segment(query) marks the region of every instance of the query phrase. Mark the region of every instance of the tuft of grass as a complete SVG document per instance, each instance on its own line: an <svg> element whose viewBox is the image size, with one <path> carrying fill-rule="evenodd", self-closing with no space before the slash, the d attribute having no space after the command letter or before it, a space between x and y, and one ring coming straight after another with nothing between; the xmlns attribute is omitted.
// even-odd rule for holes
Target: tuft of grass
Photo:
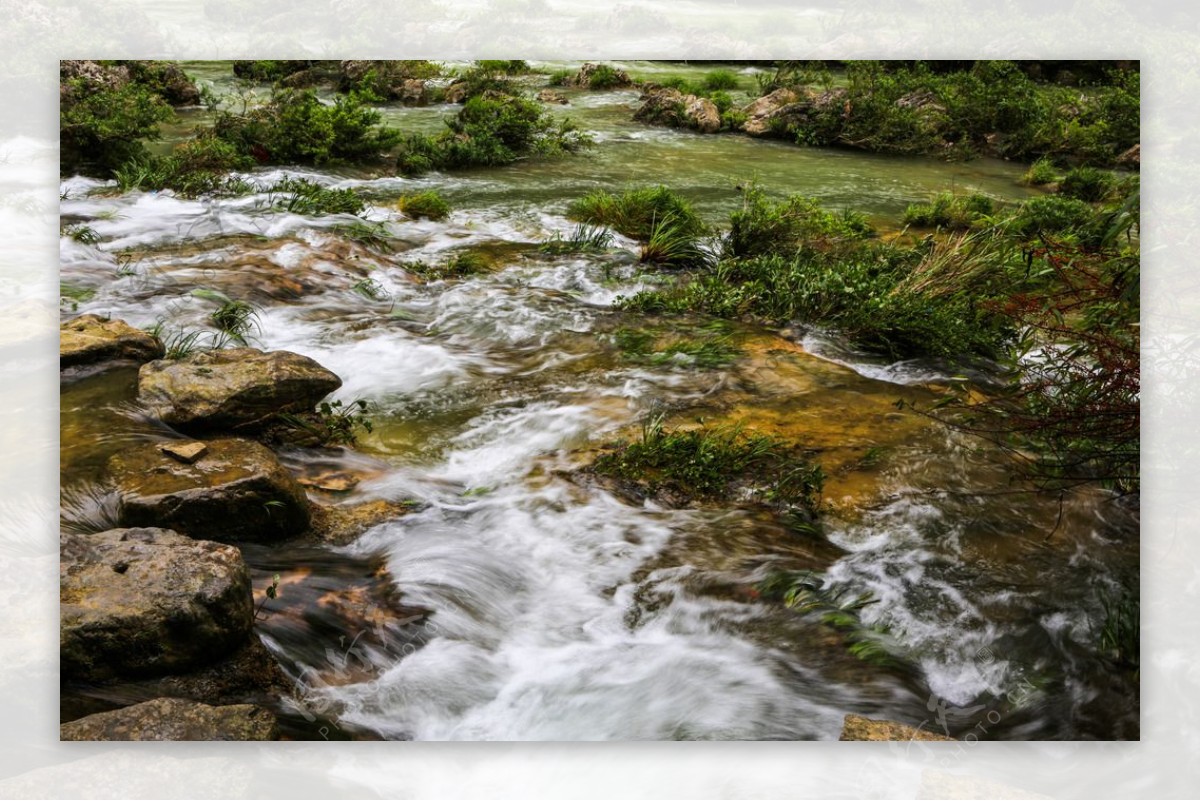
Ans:
<svg viewBox="0 0 1200 801"><path fill-rule="evenodd" d="M640 249L640 261L672 269L704 269L712 262L712 255L704 246L702 238L697 232L692 221L673 212L669 212L661 218L655 221L649 238Z"/></svg>
<svg viewBox="0 0 1200 801"><path fill-rule="evenodd" d="M654 232L657 222L671 217L675 231L692 236L700 236L706 233L706 227L689 203L664 186L631 188L618 196L600 189L574 201L568 206L567 215L570 219L593 225L603 225L633 239L648 241Z"/></svg>
<svg viewBox="0 0 1200 801"><path fill-rule="evenodd" d="M297 214L311 216L321 216L327 214L346 214L357 215L366 208L366 203L356 191L350 188L338 189L327 188L307 179L299 178L286 178L268 187L267 192L271 205L278 209Z"/></svg>
<svg viewBox="0 0 1200 801"><path fill-rule="evenodd" d="M772 202L759 186L752 184L743 189L743 206L730 215L730 229L723 243L724 254L732 259L772 254L791 254L804 244L828 244L838 241L855 241L872 237L874 232L864 216L848 209L839 213L826 210L817 199L795 194L783 201Z"/></svg>
<svg viewBox="0 0 1200 801"><path fill-rule="evenodd" d="M675 365L711 369L725 368L733 364L743 353L726 324L716 321L697 329L697 337L663 336L657 331L650 329L619 328L613 332L613 340L624 360L658 366Z"/></svg>
<svg viewBox="0 0 1200 801"><path fill-rule="evenodd" d="M1099 592L1099 601L1103 616L1097 635L1097 645L1105 655L1119 664L1136 669L1140 666L1140 602L1137 592L1127 587L1122 587L1116 592Z"/></svg>
<svg viewBox="0 0 1200 801"><path fill-rule="evenodd" d="M470 251L465 251L453 255L445 261L439 264L429 264L421 261L409 262L403 265L406 270L429 280L437 280L449 278L462 278L483 273L489 271L489 264L487 259L478 253Z"/></svg>
<svg viewBox="0 0 1200 801"><path fill-rule="evenodd" d="M395 203L396 208L406 215L412 218L422 218L437 221L445 219L451 213L451 208L448 202L435 190L427 190L419 193L402 195Z"/></svg>
<svg viewBox="0 0 1200 801"><path fill-rule="evenodd" d="M85 224L76 224L65 227L61 233L76 242L87 245L96 245L102 240L99 234L91 227Z"/></svg>
<svg viewBox="0 0 1200 801"><path fill-rule="evenodd" d="M794 454L792 449L779 440L759 434L747 434L741 428L664 430L662 414L644 423L640 440L621 444L614 450L598 457L592 468L596 473L633 482L653 492L665 490L688 499L718 499L730 497L741 483L755 485L763 499L786 506L795 507L814 517L819 509L823 476L819 467ZM795 480L783 484L778 477L788 475L798 478L803 472L808 481Z"/></svg>
<svg viewBox="0 0 1200 801"><path fill-rule="evenodd" d="M387 225L382 222L369 222L361 220L356 220L349 223L339 224L329 227L329 231L359 244L387 253L392 252L391 237Z"/></svg>
<svg viewBox="0 0 1200 801"><path fill-rule="evenodd" d="M391 296L381 283L368 276L362 278L353 284L351 290L368 299L378 301L390 300Z"/></svg>
<svg viewBox="0 0 1200 801"><path fill-rule="evenodd" d="M1060 181L1060 173L1051 159L1043 157L1033 162L1021 179L1021 183L1031 186L1042 186Z"/></svg>
<svg viewBox="0 0 1200 801"><path fill-rule="evenodd" d="M564 238L558 231L551 240L541 244L538 249L542 252L553 255L560 255L578 253L598 253L606 250L612 245L612 236L611 232L602 227L597 227L579 223L572 231L568 237Z"/></svg>
<svg viewBox="0 0 1200 801"><path fill-rule="evenodd" d="M733 71L726 69L718 69L705 74L701 82L701 86L706 90L711 91L722 91L735 90L739 88L739 80L737 75Z"/></svg>

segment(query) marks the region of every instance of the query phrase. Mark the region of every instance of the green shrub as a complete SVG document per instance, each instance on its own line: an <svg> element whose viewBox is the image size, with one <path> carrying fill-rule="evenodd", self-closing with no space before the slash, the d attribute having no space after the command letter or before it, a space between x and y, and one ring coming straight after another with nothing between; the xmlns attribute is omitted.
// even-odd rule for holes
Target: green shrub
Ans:
<svg viewBox="0 0 1200 801"><path fill-rule="evenodd" d="M570 84L571 79L575 73L570 70L564 69L560 69L550 73L548 77L548 85L553 87L556 86L566 86Z"/></svg>
<svg viewBox="0 0 1200 801"><path fill-rule="evenodd" d="M528 62L523 60L479 60L475 62L479 68L488 71L512 75L528 73L530 69Z"/></svg>
<svg viewBox="0 0 1200 801"><path fill-rule="evenodd" d="M796 195L777 203L770 202L761 188L752 185L745 188L742 208L730 215L730 230L724 242L725 254L734 257L747 257L766 254L792 252L807 241L856 240L872 236L874 232L862 215L848 210L838 214L824 209L817 199Z"/></svg>
<svg viewBox="0 0 1200 801"><path fill-rule="evenodd" d="M713 91L709 98L717 108L719 113L724 114L732 108L733 101L730 95L724 91Z"/></svg>
<svg viewBox="0 0 1200 801"><path fill-rule="evenodd" d="M600 189L568 205L567 216L571 219L594 225L606 226L625 236L642 241L649 241L659 221L670 218L674 233L695 237L703 236L707 228L689 203L663 186L630 189L618 196Z"/></svg>
<svg viewBox="0 0 1200 801"><path fill-rule="evenodd" d="M458 169L479 166L502 166L533 155L553 156L576 151L591 144L591 140L568 120L558 122L536 102L522 97L498 95L485 95L470 98L456 116L446 121L447 130L434 136L410 135L403 140L397 162L398 169L405 174L412 175L435 169Z"/></svg>
<svg viewBox="0 0 1200 801"><path fill-rule="evenodd" d="M175 117L171 107L157 94L147 87L131 82L115 88L95 86L80 78L64 80L60 95L60 167L64 173L77 168L105 177L126 162L147 156L142 140L158 138L159 124Z"/></svg>
<svg viewBox="0 0 1200 801"><path fill-rule="evenodd" d="M977 225L995 213L995 202L988 196L976 193L968 195L958 195L948 192L938 193L929 203L908 205L903 217L903 223L920 227L943 228L951 230L967 230Z"/></svg>
<svg viewBox="0 0 1200 801"><path fill-rule="evenodd" d="M323 104L313 91L282 90L275 93L269 103L240 115L224 112L219 115L214 126L215 135L233 145L240 154L252 156L261 164L310 164L355 163L372 160L397 144L401 136L398 131L378 126L382 114L366 106L356 93L336 98L332 105Z"/></svg>
<svg viewBox="0 0 1200 801"><path fill-rule="evenodd" d="M689 331L693 335L687 338L676 335L663 335L652 329L618 328L612 336L624 360L657 366L675 365L708 369L716 369L730 366L744 353L736 343L726 323L718 321Z"/></svg>
<svg viewBox="0 0 1200 801"><path fill-rule="evenodd" d="M739 81L737 75L730 70L724 69L718 69L705 74L701 83L702 88L709 91L726 90L736 90L739 86Z"/></svg>
<svg viewBox="0 0 1200 801"><path fill-rule="evenodd" d="M1032 186L1041 186L1057 182L1060 178L1060 174L1053 161L1047 158L1040 158L1033 163L1021 179L1022 183Z"/></svg>
<svg viewBox="0 0 1200 801"><path fill-rule="evenodd" d="M1062 195L1091 203L1099 202L1107 198L1117 188L1117 179L1113 174L1107 171L1091 167L1077 167L1067 172L1060 183L1059 191Z"/></svg>
<svg viewBox="0 0 1200 801"><path fill-rule="evenodd" d="M606 64L599 64L591 74L588 80L588 88L596 90L602 90L614 88L624 85L626 80L619 71Z"/></svg>
<svg viewBox="0 0 1200 801"><path fill-rule="evenodd" d="M1095 216L1092 207L1085 202L1074 198L1051 196L1029 199L1016 208L1007 220L1011 231L1017 236L1023 239L1029 239L1043 235L1079 235L1085 233Z"/></svg>
<svg viewBox="0 0 1200 801"><path fill-rule="evenodd" d="M250 184L227 174L231 171L248 169L254 165L253 159L239 154L233 144L206 134L202 134L175 147L171 155L163 157L144 157L127 162L114 172L120 191L140 190L144 191L169 189L180 195L189 197L204 194L238 195L251 191Z"/></svg>
<svg viewBox="0 0 1200 801"><path fill-rule="evenodd" d="M429 190L419 193L402 195L396 202L396 208L411 218L423 218L433 220L441 220L446 218L451 210L449 203L435 190Z"/></svg>

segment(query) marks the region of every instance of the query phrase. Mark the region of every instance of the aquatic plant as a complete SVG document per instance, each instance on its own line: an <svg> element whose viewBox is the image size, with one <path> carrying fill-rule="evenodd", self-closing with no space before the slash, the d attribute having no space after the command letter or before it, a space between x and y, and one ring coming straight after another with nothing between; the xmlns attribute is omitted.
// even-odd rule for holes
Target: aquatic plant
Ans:
<svg viewBox="0 0 1200 801"><path fill-rule="evenodd" d="M374 425L368 414L368 402L360 398L345 404L340 400L322 401L314 413L306 414L283 413L277 416L284 427L298 434L307 435L320 446L344 446L356 444L360 432L371 433L374 429Z"/></svg>
<svg viewBox="0 0 1200 801"><path fill-rule="evenodd" d="M395 202L396 208L406 215L412 218L423 218L437 221L444 219L449 215L451 208L448 202L435 190L431 189L418 193L401 195Z"/></svg>
<svg viewBox="0 0 1200 801"><path fill-rule="evenodd" d="M701 84L705 89L710 91L725 90L725 91L738 89L740 83L736 73L727 69L718 69L706 73L702 79Z"/></svg>
<svg viewBox="0 0 1200 801"><path fill-rule="evenodd" d="M607 64L597 64L587 77L587 87L594 90L604 90L626 85L628 80L622 73Z"/></svg>
<svg viewBox="0 0 1200 801"><path fill-rule="evenodd" d="M76 242L87 245L93 245L97 244L101 241L101 237L92 227L85 224L77 224L64 227L61 233Z"/></svg>
<svg viewBox="0 0 1200 801"><path fill-rule="evenodd" d="M630 238L646 241L650 239L658 222L670 218L674 229L678 234L696 237L706 234L707 228L688 202L664 186L628 189L618 196L600 189L570 203L567 210L568 218L593 225L604 225Z"/></svg>
<svg viewBox="0 0 1200 801"><path fill-rule="evenodd" d="M245 170L253 166L253 159L239 154L233 145L208 134L204 133L178 145L169 156L148 156L128 161L113 173L122 192L134 190L153 191L169 189L182 196L191 197L203 194L226 195L241 195L254 190L245 179L227 174L233 170Z"/></svg>
<svg viewBox="0 0 1200 801"><path fill-rule="evenodd" d="M730 215L730 229L723 242L724 253L731 257L740 258L771 254L788 254L802 245L837 240L859 240L872 236L874 232L864 216L851 210L845 210L840 213L826 210L817 199L795 194L780 202L772 202L761 187L751 184L742 189L743 205Z"/></svg>
<svg viewBox="0 0 1200 801"><path fill-rule="evenodd" d="M1074 198L1091 203L1100 202L1107 198L1117 187L1117 179L1111 172L1093 167L1077 167L1068 171L1062 179L1059 185L1059 193L1066 197Z"/></svg>
<svg viewBox="0 0 1200 801"><path fill-rule="evenodd" d="M1060 172L1051 159L1043 157L1033 162L1021 179L1021 183L1032 186L1041 186L1057 182L1060 178Z"/></svg>
<svg viewBox="0 0 1200 801"><path fill-rule="evenodd" d="M564 238L560 232L556 232L552 239L543 243L538 247L541 252L553 255L561 255L577 253L598 253L607 250L612 244L612 233L603 227L592 226L581 223L573 228L570 234Z"/></svg>
<svg viewBox="0 0 1200 801"><path fill-rule="evenodd" d="M204 288L192 290L193 296L215 302L218 306L209 316L210 321L216 329L227 335L232 341L242 345L247 344L247 337L254 331L261 331L258 308L246 301L232 299L220 291Z"/></svg>
<svg viewBox="0 0 1200 801"><path fill-rule="evenodd" d="M620 327L612 333L613 341L624 360L657 366L674 365L707 369L716 369L731 366L743 353L728 326L719 320L696 328L689 336L653 329Z"/></svg>
<svg viewBox="0 0 1200 801"><path fill-rule="evenodd" d="M664 216L654 221L650 236L640 249L640 261L671 269L699 269L708 266L712 260L712 254L705 246L702 237L696 233L693 221L685 216L680 216L673 212L667 212Z"/></svg>
<svg viewBox="0 0 1200 801"><path fill-rule="evenodd" d="M275 208L292 213L313 216L321 216L327 214L346 214L357 215L365 209L366 203L358 193L352 188L337 189L326 187L308 179L288 177L277 182L266 190L271 205Z"/></svg>

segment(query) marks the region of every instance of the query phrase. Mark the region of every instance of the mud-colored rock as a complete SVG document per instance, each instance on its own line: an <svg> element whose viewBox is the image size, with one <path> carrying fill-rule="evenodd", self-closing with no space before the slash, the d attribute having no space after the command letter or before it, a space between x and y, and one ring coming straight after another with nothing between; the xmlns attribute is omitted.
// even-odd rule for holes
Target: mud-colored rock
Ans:
<svg viewBox="0 0 1200 801"><path fill-rule="evenodd" d="M546 88L538 92L537 99L544 103L550 103L564 105L569 103L568 99L565 94L553 89Z"/></svg>
<svg viewBox="0 0 1200 801"><path fill-rule="evenodd" d="M164 346L158 339L118 319L105 319L93 314L86 314L62 324L60 328L60 367L71 367L110 361L121 361L141 363L161 358L164 354Z"/></svg>
<svg viewBox="0 0 1200 801"><path fill-rule="evenodd" d="M143 365L139 373L138 399L147 409L165 422L182 430L252 430L266 425L280 414L311 412L322 398L342 385L337 376L308 357L285 351L262 352L254 347L200 352L178 360L159 360Z"/></svg>
<svg viewBox="0 0 1200 801"><path fill-rule="evenodd" d="M1118 165L1136 169L1140 167L1140 143L1134 145L1122 153L1116 160Z"/></svg>
<svg viewBox="0 0 1200 801"><path fill-rule="evenodd" d="M352 505L328 505L314 504L312 508L312 522L310 533L314 539L336 546L346 545L357 539L368 529L385 522L399 518L411 512L414 506L403 502L383 500L374 500Z"/></svg>
<svg viewBox="0 0 1200 801"><path fill-rule="evenodd" d="M265 708L248 704L215 707L200 703L172 698L159 698L112 711L97 713L60 726L60 739L66 741L235 741L266 741L279 739L278 723L274 715Z"/></svg>
<svg viewBox="0 0 1200 801"><path fill-rule="evenodd" d="M203 442L195 441L177 442L174 441L160 444L158 449L165 454L185 464L193 464L208 452L208 447Z"/></svg>
<svg viewBox="0 0 1200 801"><path fill-rule="evenodd" d="M758 98L743 108L742 113L746 115L746 120L742 127L744 132L753 136L764 136L770 132L769 119L781 108L797 101L799 97L793 90L785 88L779 88L768 94Z"/></svg>
<svg viewBox="0 0 1200 801"><path fill-rule="evenodd" d="M659 88L646 96L642 106L634 114L634 120L649 124L680 128L687 128L704 133L714 133L721 128L721 117L716 105L710 100L692 95L686 95L673 88Z"/></svg>
<svg viewBox="0 0 1200 801"><path fill-rule="evenodd" d="M578 72L567 80L568 85L588 89L606 89L633 86L633 80L625 71L613 68L611 76L606 76L607 80L603 86L596 86L596 75L603 65L595 63L585 63Z"/></svg>
<svg viewBox="0 0 1200 801"><path fill-rule="evenodd" d="M180 671L211 663L245 644L251 634L253 616L250 574L237 548L208 541L198 541L162 528L129 528L93 534L62 534L60 544L60 670L65 679L103 680L121 676L147 676Z"/></svg>
<svg viewBox="0 0 1200 801"><path fill-rule="evenodd" d="M119 496L119 518L123 526L164 526L196 538L224 541L274 541L302 533L309 524L309 508L305 493L271 450L254 441L227 438L207 441L209 453L194 464L184 464L163 453L155 443L143 443L119 452L108 461L108 476Z"/></svg>
<svg viewBox="0 0 1200 801"><path fill-rule="evenodd" d="M953 741L953 738L924 729L920 729L904 724L891 721L870 719L856 715L850 714L845 716L842 733L839 739L843 741Z"/></svg>

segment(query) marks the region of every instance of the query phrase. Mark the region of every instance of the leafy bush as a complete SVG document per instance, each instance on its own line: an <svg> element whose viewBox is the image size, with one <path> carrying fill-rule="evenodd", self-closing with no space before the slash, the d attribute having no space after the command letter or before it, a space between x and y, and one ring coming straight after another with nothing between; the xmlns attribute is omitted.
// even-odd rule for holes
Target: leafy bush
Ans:
<svg viewBox="0 0 1200 801"><path fill-rule="evenodd" d="M1030 167L1021 179L1022 183L1032 186L1041 186L1057 182L1060 178L1060 174L1053 161L1047 158L1039 158Z"/></svg>
<svg viewBox="0 0 1200 801"><path fill-rule="evenodd" d="M1008 219L1009 228L1018 238L1029 239L1044 235L1082 234L1092 222L1095 215L1091 206L1085 202L1074 198L1052 196L1029 199L1016 208Z"/></svg>
<svg viewBox="0 0 1200 801"><path fill-rule="evenodd" d="M742 208L732 213L730 219L730 230L724 241L725 254L734 257L746 257L775 253L790 253L806 242L838 240L859 240L873 235L873 230L862 215L848 210L838 214L824 209L817 199L796 195L777 203L771 202L761 188L751 185L744 190Z"/></svg>
<svg viewBox="0 0 1200 801"><path fill-rule="evenodd" d="M948 192L943 192L935 196L931 202L923 204L915 204L908 206L903 216L903 220L906 224L921 227L942 228L952 230L967 230L977 225L996 212L995 202L989 197L981 194L958 195Z"/></svg>
<svg viewBox="0 0 1200 801"><path fill-rule="evenodd" d="M120 191L169 189L183 196L194 196L202 194L216 194L235 195L251 191L250 184L227 174L231 171L248 169L254 165L253 159L240 154L232 144L207 134L203 134L176 146L170 156L144 157L127 162L114 172Z"/></svg>
<svg viewBox="0 0 1200 801"><path fill-rule="evenodd" d="M64 173L75 168L106 176L126 162L147 156L142 140L158 138L159 124L175 117L171 107L151 89L133 82L114 87L97 86L80 77L64 80L60 95L60 167Z"/></svg>
<svg viewBox="0 0 1200 801"><path fill-rule="evenodd" d="M605 64L598 64L591 73L588 79L588 87L595 90L602 90L614 88L625 85L628 81L620 72L609 65Z"/></svg>
<svg viewBox="0 0 1200 801"><path fill-rule="evenodd" d="M698 237L706 233L706 227L688 202L663 186L630 189L618 196L600 189L572 202L567 208L567 217L590 224L607 226L628 237L644 241L650 240L659 221L670 218L674 234Z"/></svg>
<svg viewBox="0 0 1200 801"><path fill-rule="evenodd" d="M433 220L441 220L446 218L451 210L449 203L435 190L428 190L420 193L403 195L396 200L396 208L411 218L423 218Z"/></svg>
<svg viewBox="0 0 1200 801"><path fill-rule="evenodd" d="M1062 195L1091 203L1102 201L1116 189L1117 179L1113 174L1107 171L1091 167L1077 167L1067 172L1060 183L1059 191Z"/></svg>
<svg viewBox="0 0 1200 801"><path fill-rule="evenodd" d="M528 62L524 60L479 60L475 62L479 68L484 70L512 75L528 73L530 69Z"/></svg>
<svg viewBox="0 0 1200 801"><path fill-rule="evenodd" d="M730 70L724 69L719 69L706 73L702 80L701 85L704 89L709 91L726 90L736 90L739 86L739 80L736 74Z"/></svg>
<svg viewBox="0 0 1200 801"><path fill-rule="evenodd" d="M446 121L447 130L433 136L410 135L404 139L397 162L398 170L410 176L434 169L458 169L479 166L502 166L533 155L553 156L576 151L591 144L591 140L568 120L557 122L536 102L520 97L500 95L484 95L470 98L456 116Z"/></svg>
<svg viewBox="0 0 1200 801"><path fill-rule="evenodd" d="M379 112L365 107L361 98L355 93L337 98L332 105L323 104L313 91L282 90L275 93L269 103L241 115L224 112L219 115L214 126L214 135L234 145L239 154L252 156L261 164L312 164L355 163L375 159L399 142L402 134L392 129L377 126L382 117Z"/></svg>
<svg viewBox="0 0 1200 801"><path fill-rule="evenodd" d="M548 77L548 85L553 87L560 86L566 86L570 84L570 81L574 74L571 70L561 69L550 73Z"/></svg>

